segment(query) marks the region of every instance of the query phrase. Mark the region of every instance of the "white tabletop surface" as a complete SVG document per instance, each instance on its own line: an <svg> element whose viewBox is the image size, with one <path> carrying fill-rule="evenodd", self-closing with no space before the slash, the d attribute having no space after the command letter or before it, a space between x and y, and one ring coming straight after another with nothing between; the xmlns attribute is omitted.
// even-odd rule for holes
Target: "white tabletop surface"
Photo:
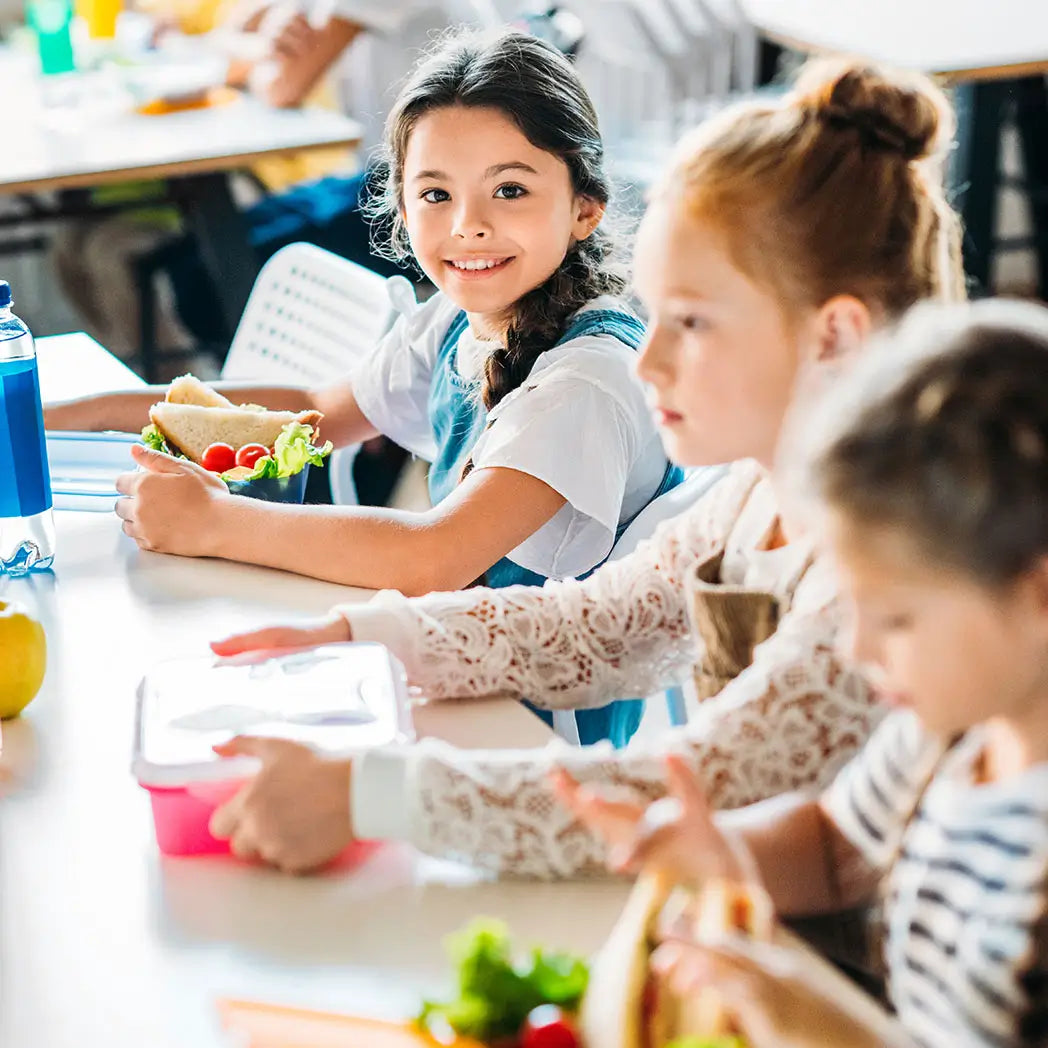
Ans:
<svg viewBox="0 0 1048 1048"><path fill-rule="evenodd" d="M93 186L142 178L156 178L244 167L260 157L338 146L352 146L360 141L360 127L355 121L335 112L315 108L275 109L245 94L226 104L157 116L122 113L57 123L44 112L17 124L17 148L5 149L0 160L0 193Z"/></svg>
<svg viewBox="0 0 1048 1048"><path fill-rule="evenodd" d="M1028 65L1048 67L1048 4L1041 0L829 0L741 0L741 5L752 23L771 37L807 50L838 51L864 55L903 67L964 76L1004 75Z"/></svg>
<svg viewBox="0 0 1048 1048"><path fill-rule="evenodd" d="M422 994L446 990L449 974L439 939L479 913L505 918L522 939L588 951L598 946L621 906L626 889L613 883L544 885L487 882L465 868L420 857L402 845L383 848L358 870L298 880L222 858L162 859L154 845L148 799L129 774L134 689L144 670L158 658L201 652L208 639L243 626L317 613L355 591L263 569L140 553L108 514L57 513L58 537L55 575L0 581L0 598L26 601L42 617L49 639L49 667L43 690L22 719L5 723L2 766L11 777L0 812L0 1044L7 1048L229 1048L212 1004L217 996L237 996L394 1017L410 1014ZM541 745L550 737L544 726L514 702L424 706L419 729L463 745ZM79 391L130 382L96 344L79 337L40 341L44 396L64 396L79 371Z"/></svg>

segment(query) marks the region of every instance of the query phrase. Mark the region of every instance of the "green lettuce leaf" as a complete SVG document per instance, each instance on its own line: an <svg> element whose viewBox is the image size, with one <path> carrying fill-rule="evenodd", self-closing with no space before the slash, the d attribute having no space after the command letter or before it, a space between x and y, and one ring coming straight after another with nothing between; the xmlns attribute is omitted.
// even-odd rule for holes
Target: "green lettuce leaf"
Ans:
<svg viewBox="0 0 1048 1048"><path fill-rule="evenodd" d="M287 477L295 475L308 465L322 466L326 457L332 452L333 446L329 440L322 448L315 447L311 442L313 432L312 427L299 422L292 422L284 426L274 445L274 456L278 469L278 476Z"/></svg>
<svg viewBox="0 0 1048 1048"><path fill-rule="evenodd" d="M168 454L171 454L170 450L158 428L154 425L150 424L141 431L141 440L144 445L153 450Z"/></svg>
<svg viewBox="0 0 1048 1048"><path fill-rule="evenodd" d="M319 448L311 443L313 432L312 427L298 422L293 422L284 426L275 441L273 454L259 458L251 474L242 479L246 481L289 477L299 474L307 465L322 466L333 449L333 444L329 441Z"/></svg>
<svg viewBox="0 0 1048 1048"><path fill-rule="evenodd" d="M525 963L514 964L512 946L507 927L500 922L482 918L474 921L462 931L448 937L445 945L457 971L457 996L449 1002L426 1001L416 1021L426 1029L435 1022L446 1023L458 1034L484 1041L518 1034L529 1012L542 1004L555 1004L570 1012L577 1009L588 982L588 967L582 959L561 953L533 949Z"/></svg>

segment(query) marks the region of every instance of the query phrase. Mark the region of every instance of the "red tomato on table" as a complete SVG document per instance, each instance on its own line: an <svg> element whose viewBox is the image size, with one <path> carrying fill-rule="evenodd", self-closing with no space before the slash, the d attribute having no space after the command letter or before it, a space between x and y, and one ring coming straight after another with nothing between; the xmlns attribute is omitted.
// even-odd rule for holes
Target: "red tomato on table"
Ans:
<svg viewBox="0 0 1048 1048"><path fill-rule="evenodd" d="M232 469L236 463L236 455L234 449L227 443L213 443L205 451L200 464L209 471L219 473Z"/></svg>
<svg viewBox="0 0 1048 1048"><path fill-rule="evenodd" d="M238 466L254 469L258 460L271 454L270 449L259 443L251 443L243 446L236 452L235 459L235 464Z"/></svg>

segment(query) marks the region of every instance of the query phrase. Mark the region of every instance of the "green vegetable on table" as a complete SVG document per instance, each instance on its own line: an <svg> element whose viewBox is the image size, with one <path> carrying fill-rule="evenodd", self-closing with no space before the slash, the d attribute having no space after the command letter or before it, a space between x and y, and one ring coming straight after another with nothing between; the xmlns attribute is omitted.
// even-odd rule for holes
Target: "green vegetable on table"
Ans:
<svg viewBox="0 0 1048 1048"><path fill-rule="evenodd" d="M530 1011L543 1004L554 1004L570 1012L577 1009L587 986L589 971L585 960L565 953L533 948L523 962L515 962L508 929L502 922L481 918L472 922L462 931L448 937L445 945L457 971L457 996L448 1002L426 1001L416 1021L421 1027L428 1028L436 1020L442 1020L460 1035L483 1041L515 1037L520 1031Z"/></svg>

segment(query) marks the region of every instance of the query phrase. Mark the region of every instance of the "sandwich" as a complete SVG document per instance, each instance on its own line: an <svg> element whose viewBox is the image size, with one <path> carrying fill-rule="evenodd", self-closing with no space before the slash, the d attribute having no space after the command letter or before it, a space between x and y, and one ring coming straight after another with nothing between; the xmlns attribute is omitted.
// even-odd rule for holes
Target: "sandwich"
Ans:
<svg viewBox="0 0 1048 1048"><path fill-rule="evenodd" d="M743 1048L744 1043L713 986L685 996L677 996L658 973L652 971L650 961L659 940L659 927L669 912L675 910L682 915L687 932L698 942L708 941L727 931L740 932L762 939L771 939L774 912L768 895L758 887L725 880L710 880L695 892L676 888L657 874L649 872L640 876L615 927L594 961L579 1019L584 1044L597 1048Z"/></svg>
<svg viewBox="0 0 1048 1048"><path fill-rule="evenodd" d="M332 449L330 442L318 447L319 425L323 417L318 411L270 411L255 405L235 405L220 393L191 375L185 375L171 382L164 400L153 405L149 412L150 424L142 432L143 442L153 448L194 462L222 475L224 480L251 480L295 475L310 464L321 465Z"/></svg>

